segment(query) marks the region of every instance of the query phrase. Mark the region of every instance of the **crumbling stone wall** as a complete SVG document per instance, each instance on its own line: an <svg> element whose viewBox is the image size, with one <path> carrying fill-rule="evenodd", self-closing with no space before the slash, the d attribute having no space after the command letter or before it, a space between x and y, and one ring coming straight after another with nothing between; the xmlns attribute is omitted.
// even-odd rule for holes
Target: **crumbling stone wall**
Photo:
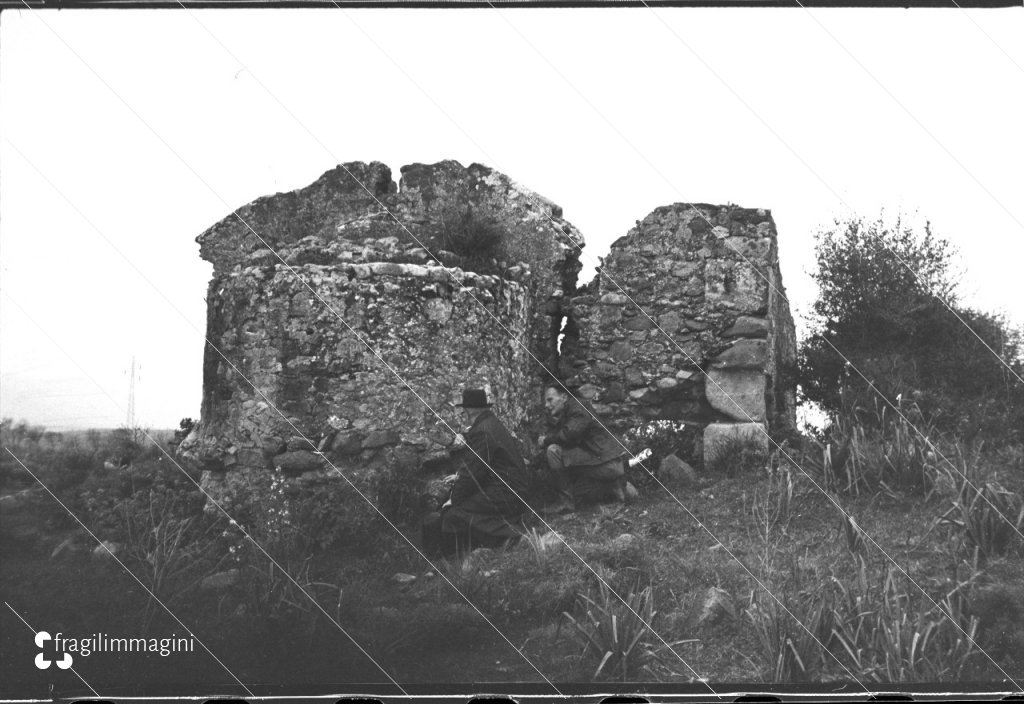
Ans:
<svg viewBox="0 0 1024 704"><path fill-rule="evenodd" d="M403 168L396 215L408 227L416 228L438 245L433 251L444 251L445 231L452 229L452 221L473 212L481 219L495 219L502 234L495 252L498 262L523 262L529 266L535 277L537 290L542 293L530 322L531 336L528 345L536 358L534 372L541 374L543 369L556 372L558 360L557 340L565 312L563 308L576 287L580 268L579 253L584 244L582 234L563 217L560 206L512 181L508 176L476 163L466 169L453 160L432 165L414 164Z"/></svg>
<svg viewBox="0 0 1024 704"><path fill-rule="evenodd" d="M793 428L795 403L791 370L795 357L795 334L780 282L774 222L765 210L680 204L659 208L613 245L597 280L577 291L581 236L554 204L485 166L445 162L404 166L399 187L384 164L349 163L332 170L302 190L260 198L200 234L201 255L215 266L209 290L201 424L181 449L204 465L206 486L229 488L234 480L263 476L274 466L296 475L325 472L324 456L357 475L389 468L412 473L443 454L452 436L430 409L438 412L456 429L462 422L452 404L465 386L488 386L503 418L527 450L542 413L542 389L553 374L574 385L611 427L621 431L653 419L684 420L703 433L705 448L715 438L749 432L762 424L774 432ZM564 321L565 338L559 353L557 340Z"/></svg>
<svg viewBox="0 0 1024 704"><path fill-rule="evenodd" d="M706 448L719 438L751 430L738 425L759 422L775 433L795 428L795 393L792 370L796 355L794 325L784 296L778 264L776 228L768 211L697 204L676 204L656 209L613 246L594 281L572 300L571 312L576 338L562 348L572 350L571 359L563 360L562 373L594 403L595 412L616 429L627 429L641 419L680 420L704 428Z"/></svg>
<svg viewBox="0 0 1024 704"><path fill-rule="evenodd" d="M465 287L453 287L442 267L386 261L382 245L394 245L393 239L368 243L359 259L372 252L374 260L332 266L299 264L294 271L311 285L311 291L289 270L255 264L225 276L212 307L210 340L221 352L208 377L209 405L217 412L203 418L203 431L221 463L213 469L243 472L281 467L288 475L323 469L323 463L303 437L319 441L324 432L331 432L322 448L338 467L370 473L397 464L415 471L421 457L442 453L453 436L423 402L457 430L462 423L452 406L465 384L490 386L502 414L514 428L525 421L530 385L524 348L505 344L467 346L467 340L501 340L506 334L488 311L515 335L525 335L529 299L521 282L460 272Z"/></svg>
<svg viewBox="0 0 1024 704"><path fill-rule="evenodd" d="M560 208L485 167L444 163L404 167L401 193L383 164L345 163L299 191L257 199L198 236L202 256L215 265L209 291L201 423L183 449L203 463L210 488L279 466L290 475L323 470L326 463L302 437L311 438L334 464L365 472L396 466L410 472L442 453L452 437L424 402L460 429L461 417L451 406L466 385L488 386L507 425L525 439L524 425L539 415L543 370L557 364L557 327L566 290L575 286L579 233L560 217ZM472 245L490 237L489 258L481 259Z"/></svg>

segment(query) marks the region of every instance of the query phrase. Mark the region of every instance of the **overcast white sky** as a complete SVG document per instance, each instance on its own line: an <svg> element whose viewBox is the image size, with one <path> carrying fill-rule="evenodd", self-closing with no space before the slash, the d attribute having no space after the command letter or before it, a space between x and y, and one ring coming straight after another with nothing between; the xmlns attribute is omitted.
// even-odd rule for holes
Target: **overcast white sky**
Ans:
<svg viewBox="0 0 1024 704"><path fill-rule="evenodd" d="M588 270L616 239L657 206L683 200L771 208L778 226L784 279L796 314L805 309L813 292L806 278L813 230L837 217L903 210L931 220L937 233L957 243L967 270L964 292L971 303L1024 321L1021 263L1024 252L1024 11L1008 10L794 10L731 9L224 11L5 11L0 28L0 415L57 427L113 427L125 422L132 357L140 368L135 398L138 423L166 428L199 412L206 286L211 268L200 260L194 237L233 209L260 196L304 186L341 161L380 160L392 166L445 159L486 163L558 203L586 236Z"/></svg>

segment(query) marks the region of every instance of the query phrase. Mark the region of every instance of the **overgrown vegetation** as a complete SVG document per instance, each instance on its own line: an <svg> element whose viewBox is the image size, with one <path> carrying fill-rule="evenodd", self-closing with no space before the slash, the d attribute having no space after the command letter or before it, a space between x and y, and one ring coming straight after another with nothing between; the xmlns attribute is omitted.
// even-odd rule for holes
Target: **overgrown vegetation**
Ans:
<svg viewBox="0 0 1024 704"><path fill-rule="evenodd" d="M807 437L804 464L825 489L847 495L857 495L882 491L891 496L902 494L925 494L933 488L939 460L935 444L939 436L932 425L927 423L916 405L898 406L896 412L877 401L869 407L845 405L818 439Z"/></svg>
<svg viewBox="0 0 1024 704"><path fill-rule="evenodd" d="M496 216L485 208L475 207L468 203L463 206L449 206L438 214L439 227L438 232L439 256L443 263L458 265L478 273L500 273L499 260L503 257L504 230ZM445 261L445 251L459 256L460 260L456 262Z"/></svg>
<svg viewBox="0 0 1024 704"><path fill-rule="evenodd" d="M756 439L741 436L725 438L719 441L711 448L706 463L706 470L711 473L732 477L743 475L763 473L767 466L769 458L769 453L763 444Z"/></svg>
<svg viewBox="0 0 1024 704"><path fill-rule="evenodd" d="M706 532L681 514L675 502L648 489L639 504L595 509L557 519L558 534L536 525L514 549L474 551L467 559L425 564L366 503L341 481L286 478L268 471L265 485L240 494L252 500L227 507L232 519L203 509L207 499L168 458L136 459L128 469L92 465L71 489L58 494L102 539L121 544L118 556L162 602L191 623L200 619L233 638L268 644L245 650L247 666L283 679L314 662L326 673L341 659L368 678L383 676L339 630L340 626L393 676L465 678L468 660L505 678L534 678L536 672L494 630L501 631L548 675L567 680L692 681L695 673L717 679L807 682L850 680L877 683L1001 677L982 649L1009 671L1024 669L1016 645L1024 636L1024 596L1009 576L1019 563L1019 501L991 455L954 444L933 449L956 458L955 470L911 441L902 420L859 412L845 419L842 434L766 455L756 446L730 445L683 500L729 549L761 582L755 582ZM19 522L3 524L5 557L55 570L75 559L99 568L91 540L67 522L55 522L29 543L10 540ZM811 485L808 459L847 441L858 468L829 481L830 500ZM396 477L383 477L362 489L416 540ZM169 617L145 592L123 602L124 627L156 633ZM708 589L742 599L740 607L704 621ZM84 551L47 556L70 535ZM923 474L928 480L900 482L897 476ZM874 547L867 534L886 549L896 565ZM999 510L973 497L972 485ZM998 461L1017 461L1003 449ZM1012 608L1021 599L1020 624ZM29 598L15 587L13 599Z"/></svg>
<svg viewBox="0 0 1024 704"><path fill-rule="evenodd" d="M621 598L614 596L609 588L601 583L596 600L588 594L578 594L574 613L564 612L564 616L572 626L582 647L581 656L598 662L590 679L613 678L626 682L638 678L651 661L658 659L651 625L656 614L651 587L630 590Z"/></svg>
<svg viewBox="0 0 1024 704"><path fill-rule="evenodd" d="M1024 441L1024 387L1016 379L1024 374L1024 346L1021 332L1000 316L969 309L958 301L959 268L953 247L926 224L916 231L898 218L889 225L882 216L874 222L859 218L837 223L817 233L816 253L817 267L811 274L818 286L818 295L812 306L811 333L800 345L800 385L804 396L835 416L851 405L870 409L879 395L893 405L900 399L915 402L925 420L938 431L957 434L967 442L977 439L1013 444Z"/></svg>
<svg viewBox="0 0 1024 704"><path fill-rule="evenodd" d="M997 481L983 481L980 485L971 482L965 472L957 472L954 477L951 470L947 475L947 481L959 486L948 510L939 517L938 523L949 528L959 549L969 554L976 552L984 559L1009 553L1024 554L1024 541L1020 538L1024 530L1024 499L1019 492L1009 491Z"/></svg>
<svg viewBox="0 0 1024 704"><path fill-rule="evenodd" d="M4 420L1 439L68 508L51 499L6 452L0 458L4 499L2 587L11 600L59 613L51 628L155 631L171 623L161 603L201 630L217 650L231 650L238 672L257 679L334 679L339 671L359 682L380 681L384 670L402 681L537 680L536 666L554 681L745 681L808 683L859 682L870 688L909 682L1003 681L1024 676L1024 420L1021 385L930 294L934 288L1020 373L1021 342L1001 319L957 308L953 251L930 232L857 220L820 235L816 335L801 346L803 392L827 410L827 426L770 451L756 438L736 438L716 444L703 467L699 431L663 420L640 425L623 438L631 449L652 448L649 469L673 452L699 468L673 499L640 467L629 476L643 490L639 501L537 522L516 546L427 564L404 540L416 542L419 501L415 481L391 470L357 481L372 506L337 476L289 478L270 470L242 477L224 516L197 487L199 472L173 462L134 429L63 435ZM497 265L502 237L495 222L469 207L441 215L443 247L477 272ZM149 592L108 584L122 567L94 556L95 541L79 529L68 509L113 549ZM185 418L166 444L180 442L194 426ZM847 367L832 344L872 380L873 388ZM897 256L919 271L921 281L906 272Z"/></svg>

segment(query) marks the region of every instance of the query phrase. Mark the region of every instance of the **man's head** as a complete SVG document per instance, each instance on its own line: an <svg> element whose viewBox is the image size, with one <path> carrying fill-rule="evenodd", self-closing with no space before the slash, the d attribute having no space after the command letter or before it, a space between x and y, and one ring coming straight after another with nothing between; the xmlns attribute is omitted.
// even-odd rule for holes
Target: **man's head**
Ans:
<svg viewBox="0 0 1024 704"><path fill-rule="evenodd" d="M551 416L556 417L560 416L568 399L568 394L557 387L550 386L545 389L544 400L545 409Z"/></svg>
<svg viewBox="0 0 1024 704"><path fill-rule="evenodd" d="M462 403L456 405L464 410L467 419L471 422L481 413L485 410L489 409L491 405L488 401L486 390L482 389L463 389Z"/></svg>

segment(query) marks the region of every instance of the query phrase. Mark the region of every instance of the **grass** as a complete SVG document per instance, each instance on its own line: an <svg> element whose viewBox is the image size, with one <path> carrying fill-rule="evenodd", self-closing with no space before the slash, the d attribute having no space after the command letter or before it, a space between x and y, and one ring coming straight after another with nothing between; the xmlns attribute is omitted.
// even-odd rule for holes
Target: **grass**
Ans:
<svg viewBox="0 0 1024 704"><path fill-rule="evenodd" d="M761 541L767 541L770 535L776 532L785 534L793 517L793 508L798 499L796 492L796 479L788 464L780 464L775 471L768 471L765 487L756 489L749 509L754 527Z"/></svg>
<svg viewBox="0 0 1024 704"><path fill-rule="evenodd" d="M122 542L126 564L234 669L256 681L375 682L385 677L332 622L336 621L399 682L537 681L538 675L524 655L554 681L636 681L831 682L858 679L872 686L920 681L1000 681L1006 677L981 650L1013 677L1024 675L1024 543L1012 528L1022 521L1018 455L950 447L953 469L927 454L888 416L884 429L851 426L833 440L807 444L795 459L805 470L808 456L829 463L831 498L823 495L786 459L730 446L681 499L696 521L658 487L647 487L637 503L594 508L548 521L556 532L534 527L513 549L475 551L468 559L427 565L389 529L333 504L352 497L317 486L318 504L281 483L246 515L254 536L274 554L290 578L224 524L205 516L191 486L174 467L153 458L136 462L133 476L69 464L69 473L83 472L57 492L101 538ZM40 522L42 504L26 502L0 521L0 587L13 607L66 633L179 629L116 564L97 561L85 549L49 558L54 547L70 537L91 551L90 538L61 521ZM725 591L742 608L713 622L700 620L709 589ZM136 674L146 683L166 681L166 669L149 664L135 672L128 660L108 670L114 679ZM203 577L237 567L242 579L220 590L200 587ZM31 675L9 657L0 664L3 680L23 684ZM207 664L188 665L189 677L220 684L224 673ZM60 451L25 448L59 474ZM15 622L4 621L5 647L16 648ZM895 565L872 545L869 536L883 546ZM399 572L415 576L409 584L393 578Z"/></svg>
<svg viewBox="0 0 1024 704"><path fill-rule="evenodd" d="M937 523L950 529L960 549L968 554L977 551L983 559L1014 552L1020 554L1024 547L1021 535L1024 531L1024 499L1019 492L1009 491L996 478L983 476L976 468L979 463L976 457L974 462L967 461L962 451L955 456L956 464L949 462L940 467L940 480L948 487L952 487L955 494L950 500L950 507L938 518Z"/></svg>
<svg viewBox="0 0 1024 704"><path fill-rule="evenodd" d="M180 512L180 499L172 494L148 491L148 508L132 512L127 501L120 506L125 524L125 556L137 574L153 595L144 620L145 631L158 601L167 604L173 604L210 571L209 559L214 547L210 534L212 525L203 530L197 527L202 521L195 517L181 517Z"/></svg>
<svg viewBox="0 0 1024 704"><path fill-rule="evenodd" d="M784 600L780 603L769 596L752 597L745 613L757 637L761 655L765 662L764 675L766 681L784 683L813 681L819 677L822 667L822 660L827 657L821 644L828 641L829 623L827 619L828 613L823 603L809 594L803 593L794 598L783 595Z"/></svg>
<svg viewBox="0 0 1024 704"><path fill-rule="evenodd" d="M706 470L711 473L729 477L744 476L764 470L769 460L769 454L759 442L745 437L728 437L720 440L713 446L706 463Z"/></svg>
<svg viewBox="0 0 1024 704"><path fill-rule="evenodd" d="M934 427L924 422L916 408L911 406L897 413L877 403L872 409L851 410L835 419L824 440L808 439L809 449L804 453L803 462L825 489L845 495L858 495L882 492L891 496L928 493L934 485L937 464L936 449L932 440L937 437Z"/></svg>
<svg viewBox="0 0 1024 704"><path fill-rule="evenodd" d="M858 678L876 683L957 681L975 657L982 655L976 643L978 635L978 619L964 614L964 598L958 587L935 603L917 594L897 570L885 569L879 585L872 585L867 565L863 562L856 577L849 585L834 579L836 598L831 607L832 634L841 649L846 665Z"/></svg>
<svg viewBox="0 0 1024 704"><path fill-rule="evenodd" d="M627 682L635 678L653 661L659 659L654 643L655 638L652 626L656 614L650 585L641 590L634 588L620 598L612 595L611 589L601 583L596 600L588 594L578 594L574 616L570 611L562 614L572 626L582 646L580 657L598 661L596 668L591 676L593 680L611 677Z"/></svg>

